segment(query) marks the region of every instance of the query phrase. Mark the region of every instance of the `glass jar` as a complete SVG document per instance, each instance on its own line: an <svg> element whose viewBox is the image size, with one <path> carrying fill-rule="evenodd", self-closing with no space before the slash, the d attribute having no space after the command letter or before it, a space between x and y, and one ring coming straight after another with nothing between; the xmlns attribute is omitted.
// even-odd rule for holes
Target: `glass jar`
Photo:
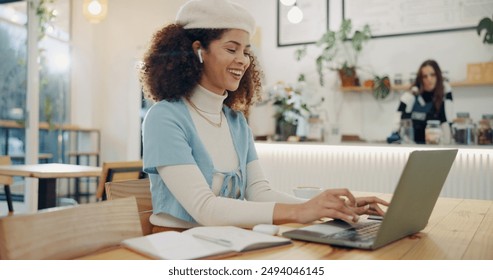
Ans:
<svg viewBox="0 0 493 280"><path fill-rule="evenodd" d="M399 132L401 139L401 143L404 144L414 144L414 130L413 126L412 121L411 119L402 119L400 122L400 132Z"/></svg>
<svg viewBox="0 0 493 280"><path fill-rule="evenodd" d="M411 74L410 72L409 80L409 84L413 85L416 81L417 76L416 72L412 72Z"/></svg>
<svg viewBox="0 0 493 280"><path fill-rule="evenodd" d="M428 120L427 123L425 130L425 138L426 144L433 144L437 145L440 144L440 140L442 135L442 132L439 120Z"/></svg>
<svg viewBox="0 0 493 280"><path fill-rule="evenodd" d="M452 125L452 133L454 140L455 144L464 145L474 145L475 143L475 130L476 132L475 126L472 122L472 119L466 118L458 118L456 119L455 119Z"/></svg>
<svg viewBox="0 0 493 280"><path fill-rule="evenodd" d="M402 85L403 81L402 80L402 74L398 73L396 75L395 73L394 81L394 85Z"/></svg>
<svg viewBox="0 0 493 280"><path fill-rule="evenodd" d="M479 121L478 130L478 145L492 145L493 143L493 119L488 119L483 117L483 119Z"/></svg>

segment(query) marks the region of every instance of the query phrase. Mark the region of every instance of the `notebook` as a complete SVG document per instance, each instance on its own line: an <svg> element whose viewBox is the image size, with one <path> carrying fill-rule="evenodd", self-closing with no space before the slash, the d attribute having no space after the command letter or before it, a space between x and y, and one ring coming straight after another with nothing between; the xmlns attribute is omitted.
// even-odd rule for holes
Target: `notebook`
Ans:
<svg viewBox="0 0 493 280"><path fill-rule="evenodd" d="M412 151L404 168L385 216L380 220L365 219L355 224L350 224L340 220L332 220L324 223L312 225L285 232L281 235L289 238L341 246L366 249L376 249L397 240L420 231L425 227L428 221L458 151L457 149Z"/></svg>
<svg viewBox="0 0 493 280"><path fill-rule="evenodd" d="M227 255L234 253L288 244L292 243L290 239L278 236L274 236L232 226L212 226L210 227L195 227L182 232L170 231L162 232L145 236L133 238L122 241L122 245L130 249L147 256L158 259L179 260L196 259L222 255Z"/></svg>

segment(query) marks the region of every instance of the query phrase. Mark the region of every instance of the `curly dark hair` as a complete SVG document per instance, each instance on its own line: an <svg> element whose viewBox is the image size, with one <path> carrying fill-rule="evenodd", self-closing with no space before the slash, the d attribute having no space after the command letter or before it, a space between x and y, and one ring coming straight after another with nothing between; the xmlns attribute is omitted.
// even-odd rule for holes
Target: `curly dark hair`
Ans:
<svg viewBox="0 0 493 280"><path fill-rule="evenodd" d="M151 45L144 56L143 60L143 64L140 70L140 79L146 97L157 101L166 100L171 102L179 100L182 97L188 97L197 85L201 76L203 68L193 51L192 44L195 41L199 41L204 49L208 49L211 41L220 39L224 32L230 29L184 29L182 25L174 24L170 24L155 33L151 41ZM241 111L247 115L251 105L260 100L261 82L261 72L259 69L256 57L252 54L250 58L251 63L247 70L246 70L237 90L233 92L229 92L228 96L224 103L234 110Z"/></svg>

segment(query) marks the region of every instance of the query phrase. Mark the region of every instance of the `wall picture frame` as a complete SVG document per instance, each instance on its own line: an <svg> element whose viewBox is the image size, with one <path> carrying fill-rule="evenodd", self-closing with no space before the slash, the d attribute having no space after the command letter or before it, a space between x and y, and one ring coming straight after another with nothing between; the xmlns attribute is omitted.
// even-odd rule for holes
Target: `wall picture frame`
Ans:
<svg viewBox="0 0 493 280"><path fill-rule="evenodd" d="M388 37L434 33L442 32L459 31L475 29L480 18L487 16L491 16L493 12L492 0L417 0L413 1L403 0L386 1L378 0L342 0L342 15L343 19L351 19L354 28L359 28L366 24L369 25L372 31L372 38Z"/></svg>
<svg viewBox="0 0 493 280"><path fill-rule="evenodd" d="M297 0L295 4L303 13L303 20L298 23L291 23L288 19L288 13L293 6L286 6L279 1L277 1L277 46L280 47L309 44L315 44L327 30L329 25L329 0Z"/></svg>

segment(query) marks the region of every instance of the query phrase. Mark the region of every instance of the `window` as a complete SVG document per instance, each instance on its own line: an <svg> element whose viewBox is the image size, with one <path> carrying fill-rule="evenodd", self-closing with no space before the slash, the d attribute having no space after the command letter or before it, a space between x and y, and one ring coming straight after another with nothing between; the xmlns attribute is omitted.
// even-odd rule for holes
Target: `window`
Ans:
<svg viewBox="0 0 493 280"><path fill-rule="evenodd" d="M69 89L69 65L70 49L69 44L70 36L69 29L70 1L43 1L39 2L45 10L43 20L38 26L43 37L38 38L40 70L40 76L39 121L48 123L52 129L58 124L68 123L70 98ZM23 124L25 120L27 88L28 81L27 76L27 5L27 1L20 1L0 5L0 62L0 114L0 119L13 123ZM24 154L25 133L24 129L14 129L3 126L0 129L0 154ZM53 155L53 160L58 162L61 158L57 142L58 133L55 129L40 131L40 153L48 153Z"/></svg>

